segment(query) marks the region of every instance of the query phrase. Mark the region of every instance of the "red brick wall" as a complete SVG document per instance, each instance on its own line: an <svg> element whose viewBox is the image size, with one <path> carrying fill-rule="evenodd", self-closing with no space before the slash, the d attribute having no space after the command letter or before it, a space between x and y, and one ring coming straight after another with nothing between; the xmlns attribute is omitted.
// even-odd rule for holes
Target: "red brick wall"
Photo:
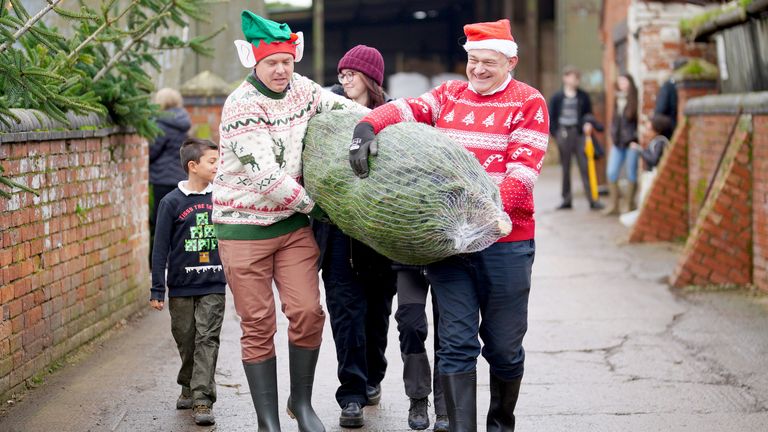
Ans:
<svg viewBox="0 0 768 432"><path fill-rule="evenodd" d="M643 203L637 220L630 233L629 242L636 242L678 241L687 237L689 228L688 219L688 125L686 121L677 129L665 154L657 170L656 178L650 189L647 197Z"/></svg>
<svg viewBox="0 0 768 432"><path fill-rule="evenodd" d="M0 161L8 177L39 190L40 198L30 193L15 191L11 199L0 198L0 300L2 307L0 322L0 394L12 391L49 364L106 330L144 305L149 282L148 258L147 185L148 154L146 141L134 135L119 134L98 138L8 143L0 143Z"/></svg>
<svg viewBox="0 0 768 432"><path fill-rule="evenodd" d="M708 196L671 278L672 286L679 287L690 285L727 284L747 285L752 282L752 257L751 250L753 225L751 204L752 188L750 130L751 117L746 116L741 118L741 125L729 143L727 151Z"/></svg>
<svg viewBox="0 0 768 432"><path fill-rule="evenodd" d="M731 131L736 120L734 115L719 115L717 116L693 116L689 118L688 159L688 187L689 223L693 227L696 223L707 187L714 175L717 164L726 145Z"/></svg>
<svg viewBox="0 0 768 432"><path fill-rule="evenodd" d="M753 194L752 198L753 212L753 283L762 290L768 291L768 116L762 115L753 117L753 133L752 137L753 159Z"/></svg>

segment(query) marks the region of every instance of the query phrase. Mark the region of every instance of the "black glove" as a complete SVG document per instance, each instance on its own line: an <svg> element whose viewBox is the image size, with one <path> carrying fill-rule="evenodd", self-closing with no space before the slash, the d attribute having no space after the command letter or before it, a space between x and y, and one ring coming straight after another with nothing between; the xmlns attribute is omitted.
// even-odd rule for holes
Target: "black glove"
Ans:
<svg viewBox="0 0 768 432"><path fill-rule="evenodd" d="M357 176L361 178L366 178L369 172L368 161L368 155L377 156L378 149L375 135L373 125L367 122L361 122L356 125L353 133L353 137L349 151L349 159L351 167Z"/></svg>

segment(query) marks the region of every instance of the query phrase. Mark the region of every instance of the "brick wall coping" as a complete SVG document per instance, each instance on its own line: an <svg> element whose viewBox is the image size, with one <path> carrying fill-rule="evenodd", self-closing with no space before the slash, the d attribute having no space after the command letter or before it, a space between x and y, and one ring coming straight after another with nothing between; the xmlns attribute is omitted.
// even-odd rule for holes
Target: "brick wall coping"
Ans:
<svg viewBox="0 0 768 432"><path fill-rule="evenodd" d="M203 106L223 106L228 96L226 95L224 96L184 96L184 102L185 106L194 106L198 107Z"/></svg>
<svg viewBox="0 0 768 432"><path fill-rule="evenodd" d="M768 114L768 92L751 92L753 93L710 95L694 98L687 101L684 112L688 116L722 114L729 114L733 115L737 114L740 108L744 114Z"/></svg>
<svg viewBox="0 0 768 432"><path fill-rule="evenodd" d="M14 109L10 110L21 120L18 124L13 118L3 117L11 123L10 127L0 122L0 143L10 142L43 141L65 139L75 139L93 137L102 137L117 133L131 133L134 129L117 126L111 123L109 118L92 113L85 115L79 115L72 113L65 113L70 125L64 124L51 118L41 111L26 109Z"/></svg>

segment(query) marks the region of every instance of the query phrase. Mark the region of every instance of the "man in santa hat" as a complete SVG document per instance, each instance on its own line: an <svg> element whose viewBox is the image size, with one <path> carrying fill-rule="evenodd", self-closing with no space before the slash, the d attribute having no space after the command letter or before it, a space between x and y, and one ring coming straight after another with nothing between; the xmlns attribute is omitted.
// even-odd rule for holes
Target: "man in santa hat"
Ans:
<svg viewBox="0 0 768 432"><path fill-rule="evenodd" d="M241 63L252 70L243 83L228 96L223 108L220 130L220 162L213 186L213 219L226 278L232 292L237 313L241 319L242 360L261 432L280 432L274 337L276 330L275 302L272 289L273 279L279 292L283 311L288 318L289 362L291 392L288 401L288 413L297 419L301 431L319 432L326 430L311 405L312 388L325 316L320 301L317 265L319 251L309 226L308 216L322 217L322 211L308 195L301 183L302 142L310 118L320 112L338 109L368 112L361 105L322 89L318 84L293 72L294 66L302 57L303 41L301 34L292 33L287 24L279 24L243 10L242 29L247 40L235 42Z"/></svg>
<svg viewBox="0 0 768 432"><path fill-rule="evenodd" d="M439 370L445 394L451 431L476 431L476 362L481 350L478 334L483 340L482 354L490 364L490 384L491 400L486 422L487 431L513 431L515 423L514 411L523 374L524 354L522 341L527 328L528 297L535 251L533 189L547 149L549 118L546 103L539 91L510 77L518 62L517 46L512 37L509 20L466 25L464 29L467 39L464 47L468 54L467 81L449 81L419 97L400 99L373 110L356 126L350 148L350 162L355 173L364 179L368 174L368 157L375 154L376 134L389 125L406 121L426 123L437 128L476 156L478 161L497 184L503 205L514 225L511 233L483 251L451 257L428 266L427 271L439 309L440 359Z"/></svg>

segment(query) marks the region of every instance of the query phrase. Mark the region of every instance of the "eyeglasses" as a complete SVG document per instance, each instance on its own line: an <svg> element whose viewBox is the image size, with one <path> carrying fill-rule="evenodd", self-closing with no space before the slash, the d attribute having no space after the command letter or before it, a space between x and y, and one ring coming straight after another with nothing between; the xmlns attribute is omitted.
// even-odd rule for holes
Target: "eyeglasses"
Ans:
<svg viewBox="0 0 768 432"><path fill-rule="evenodd" d="M352 81L357 74L356 72L350 71L349 72L343 73L338 74L338 79L339 83L344 84L346 80L347 81Z"/></svg>

